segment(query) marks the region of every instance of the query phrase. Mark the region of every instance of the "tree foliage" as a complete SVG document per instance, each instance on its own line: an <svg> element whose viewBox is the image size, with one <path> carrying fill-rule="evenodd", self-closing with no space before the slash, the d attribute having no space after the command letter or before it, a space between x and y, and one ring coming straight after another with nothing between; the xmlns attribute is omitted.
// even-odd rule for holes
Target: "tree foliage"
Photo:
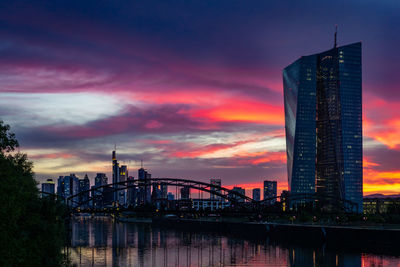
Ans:
<svg viewBox="0 0 400 267"><path fill-rule="evenodd" d="M0 120L0 266L58 266L62 264L63 258L61 252L64 241L64 218L65 210L62 204L50 198L40 198L39 193L32 169L34 165L28 159L26 154L18 153L13 152L19 145L14 134L10 132L10 127Z"/></svg>

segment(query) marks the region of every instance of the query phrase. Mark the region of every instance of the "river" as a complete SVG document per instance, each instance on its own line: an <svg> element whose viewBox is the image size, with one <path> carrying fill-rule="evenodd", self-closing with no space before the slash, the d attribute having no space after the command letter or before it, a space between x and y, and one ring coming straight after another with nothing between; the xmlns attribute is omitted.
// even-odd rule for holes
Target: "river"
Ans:
<svg viewBox="0 0 400 267"><path fill-rule="evenodd" d="M380 254L373 253L373 247L368 253L354 249L350 251L337 248L328 248L324 246L303 246L285 243L281 245L278 241L246 239L233 236L226 236L213 233L207 233L195 231L188 232L177 229L166 229L147 223L127 223L117 222L107 217L88 218L82 217L71 221L71 236L70 243L65 250L73 264L79 266L207 266L324 266L354 266L366 267L379 266L400 267L400 253Z"/></svg>

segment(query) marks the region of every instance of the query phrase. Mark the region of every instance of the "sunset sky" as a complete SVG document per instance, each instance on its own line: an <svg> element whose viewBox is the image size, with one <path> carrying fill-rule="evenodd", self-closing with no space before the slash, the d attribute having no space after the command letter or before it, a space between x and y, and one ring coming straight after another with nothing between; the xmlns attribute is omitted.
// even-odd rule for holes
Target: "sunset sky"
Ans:
<svg viewBox="0 0 400 267"><path fill-rule="evenodd" d="M0 2L0 119L11 126L21 144L20 149L34 161L37 181L75 173L82 178L86 172L92 180L96 172L111 173L111 153L116 143L118 160L123 164L127 164L131 175L136 177L141 158L154 177L177 177L207 181L211 178L221 178L224 186L260 187L263 179L277 179L279 190L287 189L287 180L284 123L282 69L301 56L321 52L333 47L334 24L338 24L338 45L362 41L363 59L364 194L377 193L400 193L400 3L396 1L234 1L146 1L127 4L117 1L4 1Z"/></svg>

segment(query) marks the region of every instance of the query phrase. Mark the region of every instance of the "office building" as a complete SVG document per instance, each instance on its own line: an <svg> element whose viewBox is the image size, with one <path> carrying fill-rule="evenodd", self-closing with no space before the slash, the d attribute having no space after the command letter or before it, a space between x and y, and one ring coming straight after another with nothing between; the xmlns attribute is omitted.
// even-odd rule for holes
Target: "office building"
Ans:
<svg viewBox="0 0 400 267"><path fill-rule="evenodd" d="M63 197L64 191L64 186L65 188L64 179L63 181L64 176L59 176L59 178L57 180L57 195L62 199L64 199L64 195Z"/></svg>
<svg viewBox="0 0 400 267"><path fill-rule="evenodd" d="M230 192L229 191L228 196L231 199L237 200L239 202L244 202L244 199L241 197L237 195ZM234 188L230 191L236 192L244 196L245 196L245 189L240 187L232 187Z"/></svg>
<svg viewBox="0 0 400 267"><path fill-rule="evenodd" d="M210 184L213 185L220 187L221 187L221 179L210 179ZM214 200L215 199L220 200L221 198L221 197L216 195L212 193L210 193L210 199ZM221 190L218 188L214 187L210 187L210 191L215 192L221 194Z"/></svg>
<svg viewBox="0 0 400 267"><path fill-rule="evenodd" d="M167 194L167 199L171 201L175 200L175 197L173 193L169 192Z"/></svg>
<svg viewBox="0 0 400 267"><path fill-rule="evenodd" d="M104 205L104 194L105 190L103 186L107 185L108 183L108 177L103 173L97 173L94 180L95 180L95 184L92 187L92 189L96 189L97 190L92 190L93 203L94 207L99 208L103 207Z"/></svg>
<svg viewBox="0 0 400 267"><path fill-rule="evenodd" d="M276 202L277 192L277 181L275 181L265 180L264 183L263 191L264 195L263 196L266 204L268 204L272 205Z"/></svg>
<svg viewBox="0 0 400 267"><path fill-rule="evenodd" d="M211 211L220 210L230 206L229 202L225 201L221 201L213 199L192 199L192 204L193 209L198 210L209 210Z"/></svg>
<svg viewBox="0 0 400 267"><path fill-rule="evenodd" d="M113 193L113 200L114 202L118 202L119 198L119 195L117 190L119 187L119 185L114 184L119 182L119 177L120 173L119 168L119 164L116 157L116 150L112 151L112 182L114 185L112 186L115 191Z"/></svg>
<svg viewBox="0 0 400 267"><path fill-rule="evenodd" d="M180 189L181 195L181 199L190 199L190 188L189 186L185 186Z"/></svg>
<svg viewBox="0 0 400 267"><path fill-rule="evenodd" d="M138 188L138 194L139 204L143 204L150 203L151 201L151 182L148 180L151 179L151 175L147 170L142 167L138 170L138 181L139 179Z"/></svg>
<svg viewBox="0 0 400 267"><path fill-rule="evenodd" d="M400 198L398 197L380 197L368 196L363 199L363 213L367 215L374 214L386 214L384 213L394 214L398 213L400 209Z"/></svg>
<svg viewBox="0 0 400 267"><path fill-rule="evenodd" d="M53 180L54 179L47 179L46 182L42 183L41 185L42 197L50 196L55 194L55 184Z"/></svg>
<svg viewBox="0 0 400 267"><path fill-rule="evenodd" d="M137 188L134 182L134 178L133 176L129 176L127 179L128 182L127 183L128 188L127 189L127 205L130 206L136 206L137 204Z"/></svg>
<svg viewBox="0 0 400 267"><path fill-rule="evenodd" d="M95 179L95 186L98 187L105 185L108 183L108 179L105 173L97 173Z"/></svg>
<svg viewBox="0 0 400 267"><path fill-rule="evenodd" d="M282 210L283 211L287 211L289 210L291 205L290 204L290 195L289 191L285 190L282 190L280 198L280 202Z"/></svg>
<svg viewBox="0 0 400 267"><path fill-rule="evenodd" d="M325 206L326 210L334 210L338 208L344 208L344 201L354 203L353 211L361 213L363 201L362 146L362 88L361 65L361 42L344 46L336 47L336 40L334 48L324 52L308 56L303 56L283 70L287 164L289 189L292 197L296 195L316 195ZM306 198L301 202L307 202Z"/></svg>
<svg viewBox="0 0 400 267"><path fill-rule="evenodd" d="M84 178L79 180L79 194L80 192L79 199L79 204L80 202L82 207L87 207L89 206L90 192L90 183L87 173Z"/></svg>
<svg viewBox="0 0 400 267"><path fill-rule="evenodd" d="M162 182L161 185L161 198L163 199L167 199L168 189L168 185L164 182Z"/></svg>
<svg viewBox="0 0 400 267"><path fill-rule="evenodd" d="M160 183L153 183L152 196L152 202L156 201L157 200L161 199L161 187Z"/></svg>
<svg viewBox="0 0 400 267"><path fill-rule="evenodd" d="M58 180L57 195L59 195L64 201L69 200L67 204L73 206L77 206L79 202L79 196L71 198L71 196L77 195L79 192L79 178L74 175L76 174L71 174L68 176L60 176Z"/></svg>
<svg viewBox="0 0 400 267"><path fill-rule="evenodd" d="M128 175L128 169L126 165L121 165L119 169L119 182L123 182L127 181ZM126 189L120 189L118 192L118 201L120 205L125 205L126 203ZM123 184L118 186L121 188L123 188L126 186Z"/></svg>
<svg viewBox="0 0 400 267"><path fill-rule="evenodd" d="M254 188L252 191L252 196L253 200L258 201L260 201L260 194L261 196L260 192L260 188Z"/></svg>

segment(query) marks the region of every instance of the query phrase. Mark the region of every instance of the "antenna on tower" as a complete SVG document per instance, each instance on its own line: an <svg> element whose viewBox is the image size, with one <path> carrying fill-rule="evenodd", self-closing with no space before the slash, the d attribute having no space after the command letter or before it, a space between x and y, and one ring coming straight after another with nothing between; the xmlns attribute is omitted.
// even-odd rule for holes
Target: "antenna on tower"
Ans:
<svg viewBox="0 0 400 267"><path fill-rule="evenodd" d="M114 151L116 151L116 142L114 145Z"/></svg>
<svg viewBox="0 0 400 267"><path fill-rule="evenodd" d="M141 168L143 168L143 160L141 158Z"/></svg>
<svg viewBox="0 0 400 267"><path fill-rule="evenodd" d="M335 27L334 42L334 48L338 47L337 46L337 30L338 26L336 23Z"/></svg>

